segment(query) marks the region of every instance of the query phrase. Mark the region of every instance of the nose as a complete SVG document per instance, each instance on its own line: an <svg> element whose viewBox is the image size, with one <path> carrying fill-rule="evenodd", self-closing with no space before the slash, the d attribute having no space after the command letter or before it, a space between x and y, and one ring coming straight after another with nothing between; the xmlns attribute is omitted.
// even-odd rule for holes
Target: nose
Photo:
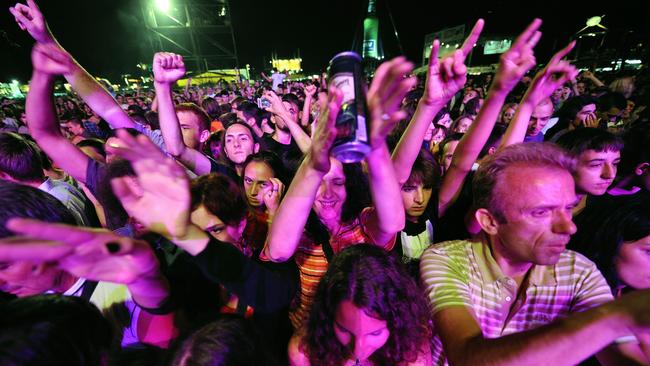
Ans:
<svg viewBox="0 0 650 366"><path fill-rule="evenodd" d="M233 142L233 146L235 147L239 147L241 145L239 140L238 139L234 139Z"/></svg>
<svg viewBox="0 0 650 366"><path fill-rule="evenodd" d="M423 201L423 191L422 187L418 187L415 191L414 200L415 203L421 204Z"/></svg>
<svg viewBox="0 0 650 366"><path fill-rule="evenodd" d="M356 337L354 341L354 349L353 354L356 359L361 360L365 360L366 358L366 342L364 338L365 337Z"/></svg>
<svg viewBox="0 0 650 366"><path fill-rule="evenodd" d="M555 215L555 219L552 225L553 232L559 234L569 235L573 235L577 230L576 226L572 220L572 213L569 211L561 210Z"/></svg>
<svg viewBox="0 0 650 366"><path fill-rule="evenodd" d="M251 187L250 192L251 196L257 196L257 195L259 191L259 184L258 186L257 182L254 182Z"/></svg>
<svg viewBox="0 0 650 366"><path fill-rule="evenodd" d="M612 179L615 177L617 168L612 164L607 163L603 165L603 169L601 173L601 178L608 179Z"/></svg>

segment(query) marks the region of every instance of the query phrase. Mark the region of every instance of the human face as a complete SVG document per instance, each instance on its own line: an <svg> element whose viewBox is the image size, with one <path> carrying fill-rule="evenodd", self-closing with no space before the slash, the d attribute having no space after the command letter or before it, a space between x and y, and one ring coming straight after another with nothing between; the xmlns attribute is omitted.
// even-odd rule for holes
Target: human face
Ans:
<svg viewBox="0 0 650 366"><path fill-rule="evenodd" d="M407 217L412 218L417 218L423 214L430 200L432 192L432 188L424 188L422 182L406 182L401 189L401 195Z"/></svg>
<svg viewBox="0 0 650 366"><path fill-rule="evenodd" d="M289 102L284 101L282 102L284 107L289 113L292 116L293 120L297 120L298 112L298 106L294 105L293 103L289 103Z"/></svg>
<svg viewBox="0 0 650 366"><path fill-rule="evenodd" d="M513 108L506 108L508 109L504 110L502 118L502 122L505 124L509 124L512 119L513 118L515 113L515 109Z"/></svg>
<svg viewBox="0 0 650 366"><path fill-rule="evenodd" d="M214 159L219 159L221 152L222 145L220 141L210 142L210 150L211 154Z"/></svg>
<svg viewBox="0 0 650 366"><path fill-rule="evenodd" d="M437 121L437 125L442 126L448 129L451 125L453 121L448 113L446 113Z"/></svg>
<svg viewBox="0 0 650 366"><path fill-rule="evenodd" d="M349 357L353 360L366 361L377 350L384 346L390 336L390 332L385 321L369 315L366 309L359 308L348 300L344 300L339 305L337 309L335 318L334 331L338 341L349 349L351 353Z"/></svg>
<svg viewBox="0 0 650 366"><path fill-rule="evenodd" d="M574 121L574 127L577 127L582 124L583 125L585 121L588 117L595 118L596 105L594 104L588 104L584 106L583 106L581 110L578 112Z"/></svg>
<svg viewBox="0 0 650 366"><path fill-rule="evenodd" d="M245 219L238 225L227 225L218 217L210 212L202 204L198 208L191 213L191 221L215 238L223 242L234 244L238 243L241 239L245 225Z"/></svg>
<svg viewBox="0 0 650 366"><path fill-rule="evenodd" d="M576 227L572 221L572 211L577 203L573 178L569 172L561 169L545 167L532 167L521 164L517 164L505 169L496 185L494 194L498 194L505 223L497 223L496 233L489 233L494 244L492 249L495 253L495 258L500 257L505 259L510 265L517 266L534 264L541 265L554 265L564 251L571 235L575 233Z"/></svg>
<svg viewBox="0 0 650 366"><path fill-rule="evenodd" d="M471 89L466 91L464 96L463 99L463 104L467 103L470 100L478 96L478 93L474 90Z"/></svg>
<svg viewBox="0 0 650 366"><path fill-rule="evenodd" d="M459 142L460 141L454 140L456 141L451 141L446 144L443 151L442 158L443 159L442 164L445 172L448 170L451 164L454 152Z"/></svg>
<svg viewBox="0 0 650 366"><path fill-rule="evenodd" d="M538 105L533 111L530 118L528 126L527 136L537 136L548 123L553 113L553 105L550 103L545 103L547 104Z"/></svg>
<svg viewBox="0 0 650 366"><path fill-rule="evenodd" d="M629 117L634 109L635 105L635 102L630 100L628 100L627 103L627 105L623 113L622 117L625 119L629 118Z"/></svg>
<svg viewBox="0 0 650 366"><path fill-rule="evenodd" d="M466 133L473 121L471 118L466 117L459 120L455 130L455 132L460 133Z"/></svg>
<svg viewBox="0 0 650 366"><path fill-rule="evenodd" d="M571 95L571 90L569 87L565 86L562 89L561 99L562 101L566 101Z"/></svg>
<svg viewBox="0 0 650 366"><path fill-rule="evenodd" d="M180 125L184 144L189 148L194 149L198 149L200 145L200 136L202 131L200 129L200 122L197 116L191 112L185 111L178 111L177 115Z"/></svg>
<svg viewBox="0 0 650 366"><path fill-rule="evenodd" d="M563 91L563 87L558 87L551 95L551 99L555 102L559 101L561 99Z"/></svg>
<svg viewBox="0 0 650 366"><path fill-rule="evenodd" d="M338 160L330 159L331 167L329 171L324 177L318 189L313 206L315 212L321 221L326 222L341 222L342 209L347 197L346 187L345 186L346 178L343 171L343 166Z"/></svg>
<svg viewBox="0 0 650 366"><path fill-rule="evenodd" d="M584 82L578 82L576 87L579 94L581 95L585 94L586 89L585 84Z"/></svg>
<svg viewBox="0 0 650 366"><path fill-rule="evenodd" d="M73 123L74 122L69 122L66 124L66 128L72 135L77 136L83 135L84 131L83 127L79 124Z"/></svg>
<svg viewBox="0 0 650 366"><path fill-rule="evenodd" d="M227 157L236 164L242 164L248 156L254 153L255 147L254 141L249 129L240 124L233 124L225 131L225 144L224 149Z"/></svg>
<svg viewBox="0 0 650 366"><path fill-rule="evenodd" d="M275 177L273 170L266 163L253 161L247 165L243 175L244 186L248 203L254 207L259 207L264 205L263 196L267 191L273 187L269 179Z"/></svg>
<svg viewBox="0 0 650 366"><path fill-rule="evenodd" d="M434 133L431 139L431 143L432 145L436 145L440 143L446 136L445 137L445 132L442 128L438 128Z"/></svg>
<svg viewBox="0 0 650 366"><path fill-rule="evenodd" d="M620 151L605 151L585 150L579 157L575 175L576 187L577 191L582 194L603 195L611 185L616 176L618 164L620 163Z"/></svg>
<svg viewBox="0 0 650 366"><path fill-rule="evenodd" d="M13 294L19 297L26 297L41 294L54 288L56 279L61 272L50 267L42 267L39 272L38 267L26 261L17 261L15 262L0 262L0 291Z"/></svg>
<svg viewBox="0 0 650 366"><path fill-rule="evenodd" d="M20 116L20 121L25 125L27 125L27 121L26 114L25 112L22 112Z"/></svg>
<svg viewBox="0 0 650 366"><path fill-rule="evenodd" d="M624 242L619 249L614 261L615 270L619 279L626 285L638 290L650 288L650 235L636 241L628 242Z"/></svg>

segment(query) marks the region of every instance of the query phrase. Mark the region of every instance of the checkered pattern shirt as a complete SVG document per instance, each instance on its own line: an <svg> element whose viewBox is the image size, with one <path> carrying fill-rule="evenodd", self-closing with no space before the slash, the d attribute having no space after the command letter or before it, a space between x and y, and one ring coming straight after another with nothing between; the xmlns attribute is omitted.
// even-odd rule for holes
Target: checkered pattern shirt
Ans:
<svg viewBox="0 0 650 366"><path fill-rule="evenodd" d="M542 266L534 265L529 274L526 288L520 291L520 297L517 299L517 285L514 279L505 276L492 256L488 244L479 242L457 241L438 243L426 250L421 259L421 277L434 314L446 308L454 306L464 306L469 308L486 338L494 338L535 328L550 323L571 313L583 311L613 299L611 291L603 277L592 262L576 252L566 250L555 265ZM433 365L448 365L440 338L436 335L433 341Z"/></svg>

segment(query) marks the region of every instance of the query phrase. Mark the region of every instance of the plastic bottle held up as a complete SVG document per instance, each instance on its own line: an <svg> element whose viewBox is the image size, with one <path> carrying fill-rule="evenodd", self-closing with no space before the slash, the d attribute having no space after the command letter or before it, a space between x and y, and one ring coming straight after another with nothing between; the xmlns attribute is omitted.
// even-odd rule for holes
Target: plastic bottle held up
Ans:
<svg viewBox="0 0 650 366"><path fill-rule="evenodd" d="M336 86L343 94L342 105L336 119L337 136L330 154L343 163L353 163L361 161L370 151L367 121L366 89L361 58L356 52L342 52L331 58L328 69L328 77L330 84Z"/></svg>

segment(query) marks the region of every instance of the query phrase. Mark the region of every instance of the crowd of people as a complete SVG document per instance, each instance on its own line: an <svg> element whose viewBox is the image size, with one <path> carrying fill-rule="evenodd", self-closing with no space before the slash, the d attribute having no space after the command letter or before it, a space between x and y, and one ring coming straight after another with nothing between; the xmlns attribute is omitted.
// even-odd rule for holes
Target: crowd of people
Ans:
<svg viewBox="0 0 650 366"><path fill-rule="evenodd" d="M56 40L34 0L9 8L19 27L34 37L33 70L26 101L3 99L0 139L0 364L5 365L527 365L550 364L650 365L650 131L647 75L601 75L579 70L566 59L576 43L569 43L540 68L533 49L541 37L541 20L535 18L501 57L495 75L468 76L465 61L480 36L485 21L478 20L462 47L439 60L440 42L434 41L426 74L413 76L413 64L401 56L380 64L368 84L367 99L369 152L361 163L344 164L331 157L344 95L325 78L303 82L291 81L279 71L259 79L175 88L186 72L182 56L161 51L153 56L153 89L127 93L111 91L90 75ZM75 93L53 98L54 83L63 75Z"/></svg>

